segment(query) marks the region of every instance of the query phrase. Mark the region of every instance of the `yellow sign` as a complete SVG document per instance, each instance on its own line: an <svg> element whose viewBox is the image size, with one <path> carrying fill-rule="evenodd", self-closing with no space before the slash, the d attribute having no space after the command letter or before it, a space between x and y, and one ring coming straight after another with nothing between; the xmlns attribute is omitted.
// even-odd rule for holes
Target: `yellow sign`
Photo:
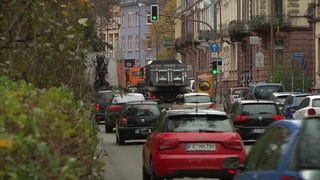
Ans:
<svg viewBox="0 0 320 180"><path fill-rule="evenodd" d="M220 59L221 58L225 58L226 55L224 51L221 51L219 54Z"/></svg>
<svg viewBox="0 0 320 180"><path fill-rule="evenodd" d="M211 72L198 72L196 75L196 92L201 93L207 93L211 95L213 95L213 85L212 81L213 77Z"/></svg>

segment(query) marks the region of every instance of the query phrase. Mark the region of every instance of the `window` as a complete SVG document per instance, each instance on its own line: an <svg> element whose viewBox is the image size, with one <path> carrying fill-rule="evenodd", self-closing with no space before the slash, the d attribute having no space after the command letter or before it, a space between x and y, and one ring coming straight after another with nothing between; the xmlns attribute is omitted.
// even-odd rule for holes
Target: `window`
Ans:
<svg viewBox="0 0 320 180"><path fill-rule="evenodd" d="M132 26L133 25L132 18L134 13L132 12L128 12L128 27Z"/></svg>
<svg viewBox="0 0 320 180"><path fill-rule="evenodd" d="M133 51L132 42L133 44L132 39L132 35L128 35L128 51Z"/></svg>
<svg viewBox="0 0 320 180"><path fill-rule="evenodd" d="M136 51L139 51L139 45L140 47L139 40L140 42L139 35L136 35L136 46L135 44L136 48Z"/></svg>
<svg viewBox="0 0 320 180"><path fill-rule="evenodd" d="M151 20L151 13L148 11L147 10L146 17L146 24L151 24L152 23Z"/></svg>
<svg viewBox="0 0 320 180"><path fill-rule="evenodd" d="M245 163L244 168L248 170L255 170L264 171L273 170L277 169L279 163L281 159L280 158L282 154L285 150L287 146L288 139L290 135L290 131L282 127L274 127L269 129L268 129L255 144L251 149Z"/></svg>
<svg viewBox="0 0 320 180"><path fill-rule="evenodd" d="M136 14L136 25L139 26L139 22L140 18L138 11Z"/></svg>
<svg viewBox="0 0 320 180"><path fill-rule="evenodd" d="M126 24L125 23L125 16L126 15L122 14L121 19L122 25ZM124 27L123 25L122 27Z"/></svg>
<svg viewBox="0 0 320 180"><path fill-rule="evenodd" d="M121 44L122 42L121 47L124 54L125 52L125 37L123 35L121 38L122 41Z"/></svg>
<svg viewBox="0 0 320 180"><path fill-rule="evenodd" d="M150 35L146 35L146 39L147 49L150 50L152 49L152 43Z"/></svg>

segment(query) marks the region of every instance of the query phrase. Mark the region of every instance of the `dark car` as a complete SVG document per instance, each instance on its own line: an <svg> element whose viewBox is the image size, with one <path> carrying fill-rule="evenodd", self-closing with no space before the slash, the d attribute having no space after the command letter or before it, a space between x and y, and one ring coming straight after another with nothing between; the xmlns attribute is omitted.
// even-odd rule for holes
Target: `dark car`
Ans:
<svg viewBox="0 0 320 180"><path fill-rule="evenodd" d="M304 93L295 93L288 96L283 103L283 105L282 112L286 119L293 119L293 115L297 109L299 105L304 98L305 97L310 95L312 94Z"/></svg>
<svg viewBox="0 0 320 180"><path fill-rule="evenodd" d="M241 94L245 94L245 93L249 92L249 87L230 87L232 88L228 88L227 93L225 95L225 99L223 104L224 108L224 111L228 113L230 109L231 109L233 104L239 99Z"/></svg>
<svg viewBox="0 0 320 180"><path fill-rule="evenodd" d="M283 84L281 83L272 83L260 82L258 83L254 83L250 85L249 93L246 95L245 99L251 100L255 99L260 100L270 100L273 93L276 92L285 92L285 88Z"/></svg>
<svg viewBox="0 0 320 180"><path fill-rule="evenodd" d="M291 92L276 92L272 93L270 100L274 101L277 105L282 112L283 104L284 102L287 97L293 93Z"/></svg>
<svg viewBox="0 0 320 180"><path fill-rule="evenodd" d="M122 105L127 102L136 101L144 101L145 99L142 93L128 93L126 94L115 94L110 105L106 108L105 117L105 131L108 133L113 132L113 128L115 127L116 122L119 118L120 113L122 109Z"/></svg>
<svg viewBox="0 0 320 180"><path fill-rule="evenodd" d="M120 117L116 122L116 142L120 145L124 145L126 140L146 139L148 135L152 132L153 127L156 123L157 120L160 116L160 109L157 102L151 101L138 101L136 102L128 102L123 105L120 115Z"/></svg>
<svg viewBox="0 0 320 180"><path fill-rule="evenodd" d="M143 163L142 164L143 180L173 178L193 177L191 178L202 177L209 178L232 179L236 171L228 171L222 168L222 163L225 158L230 157L237 157L244 160L246 154L246 150L240 136L236 131L230 120L225 112L209 109L180 109L178 110L171 110L163 112L152 133L148 137L143 147L142 152Z"/></svg>
<svg viewBox="0 0 320 180"><path fill-rule="evenodd" d="M320 130L320 117L310 117L305 119L293 120L285 120L272 123L261 137L255 143L252 147L246 159L244 164L240 162L238 158L228 158L224 160L223 167L232 170L238 170L238 174L234 178L234 180L312 180L317 180L320 176Z"/></svg>
<svg viewBox="0 0 320 180"><path fill-rule="evenodd" d="M255 100L243 100L235 103L229 114L231 120L232 120L235 127L241 136L243 140L255 140L263 133L267 126L276 121L284 119L283 115L277 106L273 101Z"/></svg>
<svg viewBox="0 0 320 180"><path fill-rule="evenodd" d="M96 96L97 101L95 106L96 110L96 116L95 114L96 123L99 124L105 124L105 111L106 109L111 103L113 95L113 91L111 90L104 90L102 91L98 91L97 94L97 98Z"/></svg>

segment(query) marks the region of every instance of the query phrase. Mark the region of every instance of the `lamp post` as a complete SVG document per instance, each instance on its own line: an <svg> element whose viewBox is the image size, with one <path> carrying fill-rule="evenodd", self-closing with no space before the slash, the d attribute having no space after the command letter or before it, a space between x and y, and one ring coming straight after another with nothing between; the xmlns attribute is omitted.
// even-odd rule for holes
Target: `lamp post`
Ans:
<svg viewBox="0 0 320 180"><path fill-rule="evenodd" d="M139 12L138 17L139 15L139 30L138 34L139 32L138 36L139 40L139 46L138 44L139 48L139 61L138 59L140 68L141 66L141 7L146 5L143 3L138 3Z"/></svg>

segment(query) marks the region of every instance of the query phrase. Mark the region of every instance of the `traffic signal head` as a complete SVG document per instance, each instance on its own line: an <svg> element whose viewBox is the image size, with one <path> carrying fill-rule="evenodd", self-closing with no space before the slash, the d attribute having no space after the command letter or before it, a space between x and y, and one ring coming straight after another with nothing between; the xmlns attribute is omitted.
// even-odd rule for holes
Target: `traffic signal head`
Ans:
<svg viewBox="0 0 320 180"><path fill-rule="evenodd" d="M157 5L151 5L151 21L154 22L158 21L159 19L159 6Z"/></svg>
<svg viewBox="0 0 320 180"><path fill-rule="evenodd" d="M218 73L217 66L218 61L217 63L217 61L213 61L212 63L211 61L211 71L213 75L214 73L214 75Z"/></svg>

